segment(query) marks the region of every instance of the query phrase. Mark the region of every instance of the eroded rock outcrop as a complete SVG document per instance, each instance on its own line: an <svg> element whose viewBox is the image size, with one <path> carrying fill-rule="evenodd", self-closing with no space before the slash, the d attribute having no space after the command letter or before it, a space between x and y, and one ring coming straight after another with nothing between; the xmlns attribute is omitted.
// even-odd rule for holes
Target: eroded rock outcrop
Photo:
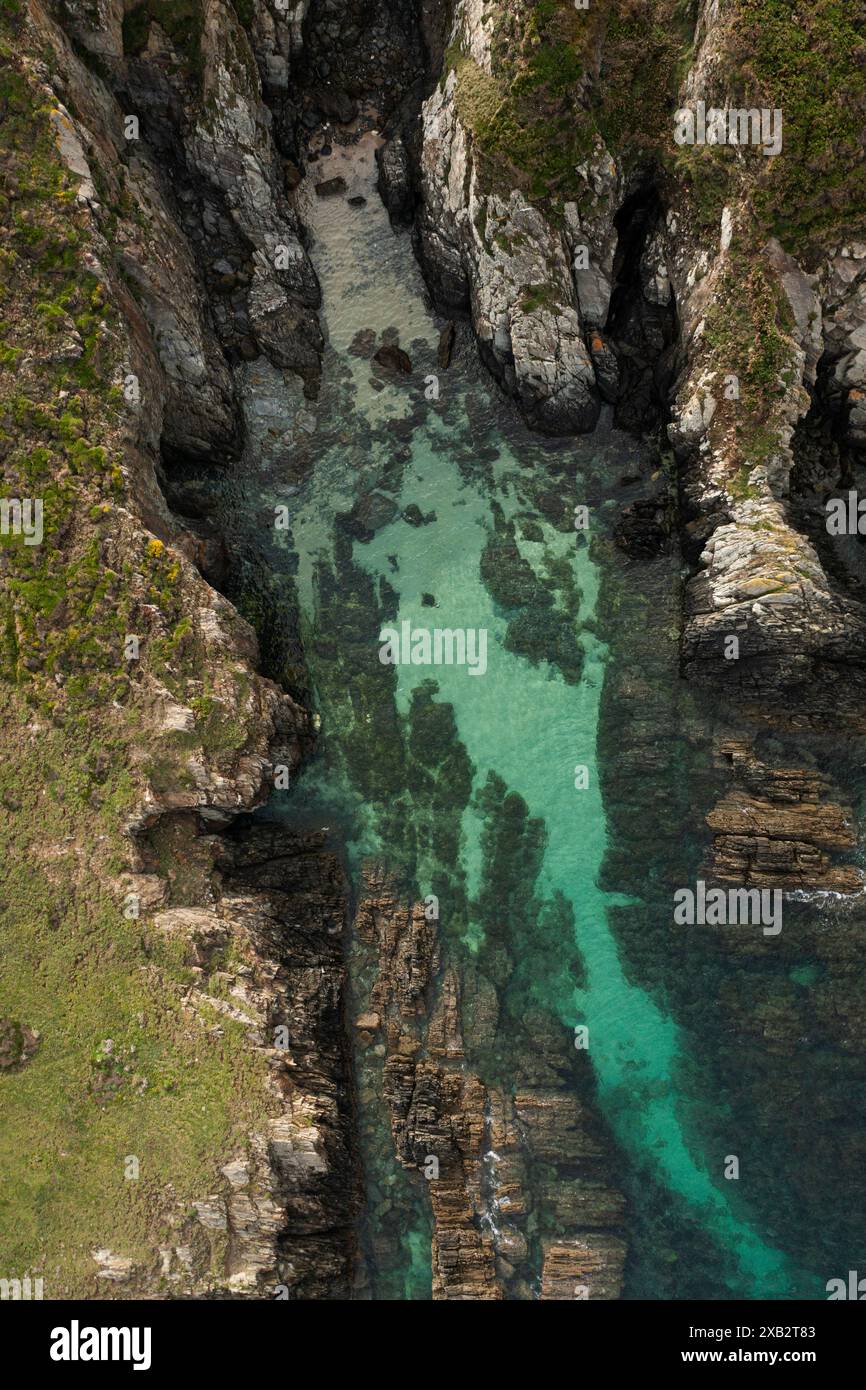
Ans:
<svg viewBox="0 0 866 1390"><path fill-rule="evenodd" d="M626 1249L621 1233L625 1215L623 1198L611 1181L611 1144L581 1092L589 1077L576 1061L577 1086L562 1029L540 1012L526 1021L530 1034L514 1052L520 1059L513 1080L493 1079L479 1059L496 1044L500 1008L493 981L471 964L444 961L438 923L419 905L407 909L381 867L368 866L355 925L373 981L358 1024L383 1054L381 1080L398 1158L429 1200L433 1220L432 1279L433 1299L486 1300L540 1296L550 1299L619 1297ZM554 1228L560 1235L538 1243L537 1231Z"/></svg>
<svg viewBox="0 0 866 1390"><path fill-rule="evenodd" d="M422 261L438 299L448 307L469 305L481 355L508 393L515 397L532 425L553 434L593 429L600 407L592 355L586 339L587 324L597 322L604 296L603 277L594 277L587 293L591 314L583 320L572 271L574 220L564 235L517 189L492 187L476 155L472 133L460 118L457 59L447 56L441 84L424 103L421 161L421 205L417 227ZM458 8L454 23L454 40L468 46L472 56L466 60L484 74L490 71L490 27L478 22L472 7Z"/></svg>
<svg viewBox="0 0 866 1390"><path fill-rule="evenodd" d="M712 871L714 878L762 887L804 888L842 893L858 892L862 886L862 873L852 865L837 862L856 848L857 840L853 807L841 805L829 778L812 768L770 766L763 763L747 740L720 740L719 755L734 770L735 780L706 818L712 834Z"/></svg>
<svg viewBox="0 0 866 1390"><path fill-rule="evenodd" d="M762 169L749 174L749 157L729 147L725 153L739 174L711 238L686 192L678 191L666 219L664 241L668 270L676 293L683 348L683 366L673 399L670 435L683 471L687 540L701 565L687 598L683 661L690 676L714 682L737 681L771 695L781 688L802 687L822 662L857 661L865 615L862 604L838 591L813 545L803 536L789 500L794 426L809 408L821 356L831 359L839 413L852 440L856 439L858 394L862 387L857 335L863 307L854 247L829 243L798 261L773 237L763 238L752 207ZM711 5L701 8L694 61L680 92L681 105L729 106L730 28ZM727 634L738 634L742 663L720 663L716 657ZM758 343L746 341L750 320L758 329Z"/></svg>
<svg viewBox="0 0 866 1390"><path fill-rule="evenodd" d="M677 15L647 4L624 28L605 5L584 19L557 13L538 34L522 6L479 13L469 4L458 7L439 84L425 102L422 117L420 247L423 263L441 302L469 306L482 355L536 427L564 432L593 427L600 399L614 401L622 424L645 429L670 392L670 434L680 468L686 547L699 568L688 596L683 663L691 678L766 690L803 685L819 664L859 649L864 620L863 604L839 592L788 502L794 427L808 409L821 360L826 394L848 447L857 447L862 413L862 244L824 236L798 257L767 232L758 213L772 160L731 145L714 151L673 145L674 107L730 107L752 15L748 5L721 15L714 3L698 7L689 69L677 90L671 83L667 44L677 46ZM635 127L648 115L654 129L632 131L641 156L620 139L622 117L610 85L618 71L647 83L652 63L658 62L658 101L633 112ZM670 321L675 306L681 336L674 381ZM719 658L726 635L740 641L739 663ZM672 26L667 40L651 29L654 17ZM549 175L533 182L533 150ZM657 212L647 218L654 187L663 191Z"/></svg>

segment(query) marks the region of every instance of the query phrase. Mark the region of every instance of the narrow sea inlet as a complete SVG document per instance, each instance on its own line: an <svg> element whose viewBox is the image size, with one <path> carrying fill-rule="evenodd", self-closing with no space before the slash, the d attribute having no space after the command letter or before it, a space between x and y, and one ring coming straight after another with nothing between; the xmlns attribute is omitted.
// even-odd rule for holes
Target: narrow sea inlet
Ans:
<svg viewBox="0 0 866 1390"><path fill-rule="evenodd" d="M615 923L636 913L654 919L652 946L669 968L684 939L673 927L671 883L694 880L701 844L670 834L666 812L681 794L687 739L668 726L669 763L633 764L632 777L654 779L661 823L639 825L627 875L609 825L611 775L598 751L605 698L607 739L627 743L634 718L634 689L618 714L617 693L636 665L643 720L669 722L677 703L676 559L630 562L614 544L613 532L622 495L664 462L603 418L592 437L556 442L529 433L481 369L468 334L446 370L436 361L441 321L433 317L408 233L394 232L376 190L375 132L352 144L335 146L311 165L301 202L322 289L327 345L321 394L315 403L284 399L266 373L248 372L246 408L251 441L243 495L228 498L233 521L261 552L261 532L280 509L287 521L267 544L265 585L297 613L321 729L319 748L296 787L276 795L265 813L298 824L328 825L347 846L356 888L365 863L376 862L403 885L407 901L432 902L451 961L478 961L505 916L527 952L501 996L500 1042L484 1064L506 1089L514 1057L506 1019L542 1011L591 1062L595 1099L620 1154L616 1177L640 1218L624 1293L651 1297L661 1270L689 1247L691 1288L699 1297L789 1297L818 1291L754 1221L744 1184L724 1180L726 1154L706 1142L702 1118L714 1109L712 1083L659 993L657 965L627 968ZM430 1297L429 1219L424 1180L399 1165L389 1138L377 1049L358 1049L357 1103L367 1185L365 1227L371 1297ZM474 659L433 661L436 632L460 636ZM510 817L521 823L510 855L493 852ZM345 197L316 197L316 183L344 179ZM352 984L360 1011L366 982ZM276 436L293 441L287 453L272 444ZM493 1229L501 1215L493 1203L486 1218ZM412 370L394 366L399 346Z"/></svg>
<svg viewBox="0 0 866 1390"><path fill-rule="evenodd" d="M866 1301L866 521L866 1L805 0L302 0L127 0L121 5L5 0L0 15L0 459L0 701L6 733L0 795L0 1300L43 1302L78 1327L82 1301L153 1309L153 1355L202 1356L186 1312L257 1302L595 1302L578 1332L621 1360L814 1363L840 1354L837 1316L826 1339L817 1303Z"/></svg>

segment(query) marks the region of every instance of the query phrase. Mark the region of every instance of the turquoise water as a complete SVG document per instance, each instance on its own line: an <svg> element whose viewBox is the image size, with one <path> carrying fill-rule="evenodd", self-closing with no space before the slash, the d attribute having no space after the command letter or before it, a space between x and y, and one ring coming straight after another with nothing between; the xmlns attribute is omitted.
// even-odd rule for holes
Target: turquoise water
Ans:
<svg viewBox="0 0 866 1390"><path fill-rule="evenodd" d="M344 592L368 659L364 680L373 681L384 608L358 609L358 573L368 576L371 596L387 595L389 625L487 630L487 672L473 677L464 666L398 666L393 687L380 666L381 701L395 700L397 715L409 720L413 693L434 679L436 700L451 706L460 742L471 760L475 793L494 771L545 826L546 840L536 895L548 902L560 893L573 909L577 945L586 971L583 985L564 993L559 981L546 991L565 1031L586 1024L599 1100L624 1151L663 1188L685 1200L703 1228L739 1266L742 1295L785 1297L793 1276L782 1254L764 1242L708 1171L690 1121L680 1068L682 1039L674 1022L646 992L626 979L607 910L631 900L598 887L608 839L596 752L599 712L609 653L595 626L602 570L594 558L595 544L567 524L575 506L593 496L592 525L603 537L609 529L603 489L629 464L636 446L603 426L596 440L560 446L554 477L562 506L537 509L538 475L551 464L551 448L515 429L507 437L496 429L495 415L506 410L487 386L486 418L479 424L479 385L464 381L460 365L439 373L432 355L437 336L407 237L393 235L373 189L370 144L319 165L316 175L340 173L370 200L360 215L308 202L329 338L326 378L308 453L315 469L300 481L291 502L291 551L297 560L297 586L308 637L329 623L322 597L322 574L339 590L342 566L356 575ZM336 811L352 828L354 857L389 848L372 802L352 776L350 746L367 738L377 696L355 699L351 663L333 685L311 639L310 657L321 719L324 756L306 771L300 800ZM567 680L558 665L506 647L510 617L482 579L483 554L495 530L510 525L520 558L547 584L560 614L576 596L580 678ZM478 951L484 927L472 909L482 882L482 819L474 799L462 810L459 876L470 908L459 932L465 952ZM374 388L368 359L351 351L358 330L395 330L415 362L413 377L394 383L381 374ZM391 503L362 539L356 536L337 554L335 519L371 490ZM404 1238L412 1266L405 1287L416 1291L423 1232L415 1228ZM428 893L434 857L423 844L415 860L418 891ZM411 505L432 519L417 525L400 515ZM386 762L397 750L380 737L374 755ZM586 768L586 786L575 786L576 768ZM393 420L412 427L388 434ZM263 483L263 497L278 496Z"/></svg>

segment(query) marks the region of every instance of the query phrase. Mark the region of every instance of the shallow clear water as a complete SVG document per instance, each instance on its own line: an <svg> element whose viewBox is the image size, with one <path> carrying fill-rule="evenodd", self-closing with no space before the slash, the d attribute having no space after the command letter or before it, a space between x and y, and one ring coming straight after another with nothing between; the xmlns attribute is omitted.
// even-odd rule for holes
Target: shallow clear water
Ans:
<svg viewBox="0 0 866 1390"><path fill-rule="evenodd" d="M237 369L246 400L249 446L241 475L204 479L242 572L234 595L254 621L273 611L285 618L286 634L268 629L263 646L268 670L311 697L322 723L318 748L289 793L277 793L263 814L331 828L358 887L363 861L379 857L415 897L438 896L443 943L470 976L499 931L507 934L513 976L500 988L501 1020L493 1048L471 1062L506 1089L534 1037L530 1018L541 1009L570 1057L575 1025L587 1026L596 1097L624 1161L612 1177L629 1199L626 1297L822 1297L824 1281L853 1267L850 1215L857 1203L866 1083L859 1061L827 1039L825 1023L839 1000L856 1009L858 918L837 904L793 904L772 952L723 948L709 937L672 932L672 887L695 882L704 850L703 816L715 795L709 742L716 712L701 710L678 673L679 569L677 556L630 562L611 540L630 480L659 466L659 459L603 418L591 438L551 442L527 431L490 381L463 329L449 370L436 366L439 321L431 314L409 234L393 232L375 189L374 135L315 163L300 198L321 283L327 343L321 392L314 402L262 359ZM358 1118L367 1192L363 1236L373 1298L424 1298L430 1295L430 1214L424 1184L397 1163L381 1089L382 1057L371 1046L356 1057ZM382 665L382 628L485 630L486 673L455 665ZM350 957L352 1008L361 1008L374 966L357 941ZM412 373L393 375L370 360L378 344L397 341L412 359ZM338 173L365 205L315 197L311 184ZM862 773L830 752L846 782L862 788ZM723 1180L727 1154L741 1155L740 1181ZM574 529L575 506L590 507L589 536ZM275 507L287 509L288 529L274 529Z"/></svg>

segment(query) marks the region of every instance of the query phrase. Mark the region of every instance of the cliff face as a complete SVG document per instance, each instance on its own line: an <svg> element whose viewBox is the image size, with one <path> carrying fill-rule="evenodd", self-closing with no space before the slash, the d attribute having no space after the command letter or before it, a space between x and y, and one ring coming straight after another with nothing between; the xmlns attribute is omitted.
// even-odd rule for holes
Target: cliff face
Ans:
<svg viewBox="0 0 866 1390"><path fill-rule="evenodd" d="M705 668L716 668L716 679L773 692L812 677L819 662L857 661L864 616L862 605L840 593L790 505L791 437L816 395L818 362L831 377L838 441L848 450L862 443L859 400L863 367L857 336L864 314L863 290L857 270L856 189L846 190L828 227L808 223L810 208L791 208L784 175L773 174L774 159L728 149L735 157L715 235L688 190L675 199L666 219L665 249L680 316L684 360L674 396L670 436L683 469L689 547L702 568L690 586L684 644L685 670L699 677ZM750 6L721 17L711 4L700 11L692 63L680 93L681 105L734 106L739 80L738 59L756 21ZM800 157L801 122L818 120L827 91L818 87L813 112L792 109L783 77L757 63L754 102L780 111L788 123L778 161L786 166ZM738 635L741 664L718 661L725 635ZM776 18L780 40L800 33L795 21L787 27ZM812 39L821 45L829 39L816 15ZM807 225L800 230L792 220L799 211ZM853 59L845 35L836 40Z"/></svg>
<svg viewBox="0 0 866 1390"><path fill-rule="evenodd" d="M720 1095L746 1115L758 1095L762 1124L796 1148L804 1132L791 1100L809 1095L823 1117L812 1163L789 1178L812 1213L822 1166L856 1189L851 1148L833 1132L862 1068L855 957L863 879L858 862L857 765L863 756L862 671L864 596L857 538L829 541L824 503L863 482L863 6L842 15L834 5L638 3L592 5L584 15L565 5L458 5L439 84L424 103L418 178L419 248L433 292L442 303L468 306L484 360L533 424L567 430L593 427L594 411L558 413L563 394L613 402L615 419L627 428L658 431L662 454L673 451L680 550L687 565L681 611L681 730L688 743L709 753L708 766L696 765L683 828L706 825L701 873L713 882L783 889L792 915L780 948L734 940L668 943L664 986L678 1016L702 1033L682 973L719 980L716 1068ZM673 735L666 710L646 747L646 703L657 697L647 670L611 673L609 698L620 719L609 738L605 774L617 836L608 871L653 903L656 891L639 871L676 806L642 808ZM674 143L674 111L699 105L782 113L782 150L770 158L759 147ZM664 478L622 511L619 538L652 593L654 557L673 542ZM645 938L656 940L666 910L663 892L654 908L619 913L619 942L634 971L657 983ZM796 998L775 972L818 957L821 986ZM808 1053L819 1035L833 1059L813 1091ZM659 600L643 620L663 626L666 606ZM815 902L841 911L829 932Z"/></svg>
<svg viewBox="0 0 866 1390"><path fill-rule="evenodd" d="M505 102L510 72L494 73L494 50L503 57L511 39L506 34L506 12L481 12L477 6L458 6L440 84L424 103L421 163L421 208L418 225L421 255L438 297L445 305L468 306L482 356L507 391L519 401L530 423L553 434L592 429L598 417L600 395L609 399L616 382L615 364L599 331L607 309L602 268L592 273L598 298L579 300L574 275L575 235L579 230L574 203L565 204L555 224L531 201L523 187L504 181L505 170L484 157L470 122L492 127ZM601 158L594 163L592 177L600 197L616 199L616 171L612 161ZM608 229L600 265L610 271L615 235Z"/></svg>
<svg viewBox="0 0 866 1390"><path fill-rule="evenodd" d="M601 399L616 401L624 423L635 416L635 358L655 367L655 391L670 407L669 435L681 465L689 550L701 569L691 586L684 649L685 669L700 679L708 666L723 680L797 684L816 660L854 649L863 610L839 594L787 508L792 433L815 395L817 363L823 362L822 392L839 424L838 442L849 449L862 444L863 290L856 222L856 175L827 218L795 201L803 194L790 163L805 158L818 173L827 156L808 131L825 127L833 92L816 82L811 110L793 102L794 81L775 62L806 25L819 49L842 46L833 80L846 82L855 105L861 98L853 27L833 36L829 15L768 15L754 68L746 67L745 48L757 32L753 5L701 5L689 21L685 7L635 3L624 15L603 4L583 16L563 7L499 6L479 11L469 3L458 5L439 85L424 103L420 187L419 247L435 290L444 303L469 304L482 355L533 424L556 431L592 429ZM760 150L733 146L675 146L673 108L734 107L745 87L757 107L783 108L782 176ZM679 333L675 378L670 343L656 311L675 302ZM613 290L624 285L636 259L631 323L620 313ZM740 664L717 661L726 633L740 639Z"/></svg>
<svg viewBox="0 0 866 1390"><path fill-rule="evenodd" d="M307 713L260 673L253 630L201 574L221 572L223 543L204 523L170 514L158 480L185 458L229 466L252 435L242 416L252 357L300 400L319 372L318 287L282 189L282 173L249 39L229 6L184 10L75 5L51 12L36 4L5 19L3 250L10 289L5 293L2 409L5 491L44 500L44 543L3 545L4 701L9 738L3 848L19 893L4 901L3 1012L15 1035L39 1041L15 1053L3 1078L8 1161L30 1154L16 1233L6 1232L3 1265L44 1272L47 1298L68 1294L338 1296L349 1284L356 1177L351 1143L350 1062L342 1025L343 951L347 889L340 869L317 838L284 837L235 819L268 797L277 768L290 777L313 738ZM260 10L255 19L262 63L290 57L301 17ZM56 1190L56 1221L35 1221L47 1184Z"/></svg>

